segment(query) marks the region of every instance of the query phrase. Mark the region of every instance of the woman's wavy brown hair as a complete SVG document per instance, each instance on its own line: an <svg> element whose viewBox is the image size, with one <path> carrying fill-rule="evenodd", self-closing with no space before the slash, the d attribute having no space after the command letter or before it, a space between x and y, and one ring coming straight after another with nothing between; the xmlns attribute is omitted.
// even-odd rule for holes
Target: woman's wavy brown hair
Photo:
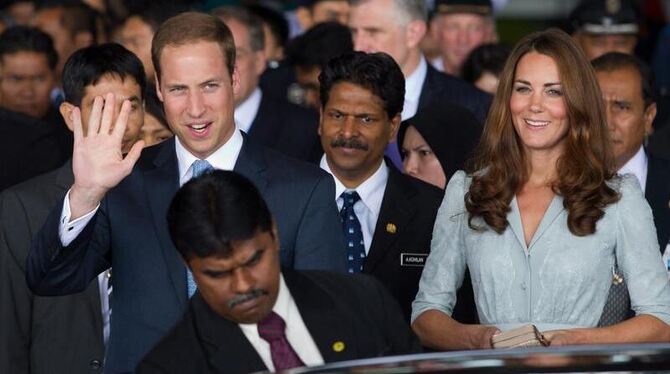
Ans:
<svg viewBox="0 0 670 374"><path fill-rule="evenodd" d="M614 164L600 90L593 69L583 53L565 32L555 29L532 33L520 40L511 53L501 74L498 88L477 150L468 170L474 178L465 197L465 204L469 214L469 227L478 230L486 229L480 224L475 224L475 218L481 217L485 223L498 233L502 233L508 226L507 216L512 198L529 179L530 165L513 124L510 109L510 102L517 64L525 54L535 52L551 57L558 66L569 127L564 152L557 162L557 180L551 185L554 192L564 198L564 206L568 212L568 228L574 235L582 236L594 233L596 223L604 214L603 208L619 199L619 194L605 183L614 176Z"/></svg>

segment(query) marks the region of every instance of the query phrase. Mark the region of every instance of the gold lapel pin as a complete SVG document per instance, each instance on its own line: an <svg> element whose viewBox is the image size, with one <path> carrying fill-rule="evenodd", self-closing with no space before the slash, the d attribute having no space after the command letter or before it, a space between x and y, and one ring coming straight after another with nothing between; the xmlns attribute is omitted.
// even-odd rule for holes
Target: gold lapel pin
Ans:
<svg viewBox="0 0 670 374"><path fill-rule="evenodd" d="M396 233L397 229L396 225L392 223L387 223L386 227L386 231L389 233L394 234Z"/></svg>
<svg viewBox="0 0 670 374"><path fill-rule="evenodd" d="M337 341L333 343L332 347L333 351L338 352L338 353L344 351L345 347L345 346L344 342L340 341Z"/></svg>

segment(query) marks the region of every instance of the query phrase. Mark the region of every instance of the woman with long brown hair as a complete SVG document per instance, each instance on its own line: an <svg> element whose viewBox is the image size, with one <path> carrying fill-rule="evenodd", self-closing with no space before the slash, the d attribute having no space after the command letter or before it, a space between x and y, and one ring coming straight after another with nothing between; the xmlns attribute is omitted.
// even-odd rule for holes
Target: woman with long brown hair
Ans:
<svg viewBox="0 0 670 374"><path fill-rule="evenodd" d="M601 96L593 70L583 54L564 31L549 30L528 35L517 44L507 62L472 166L467 174L459 170L450 181L435 226L431 251L421 279L419 292L413 305L412 324L424 345L439 349L490 348L492 337L497 333L526 324L535 324L551 345L628 342L670 341L670 288L660 257L651 212L634 177L615 175ZM596 329L611 283L615 264L619 267L628 286L635 317L610 327ZM463 325L449 317L466 267L470 270L481 325Z"/></svg>

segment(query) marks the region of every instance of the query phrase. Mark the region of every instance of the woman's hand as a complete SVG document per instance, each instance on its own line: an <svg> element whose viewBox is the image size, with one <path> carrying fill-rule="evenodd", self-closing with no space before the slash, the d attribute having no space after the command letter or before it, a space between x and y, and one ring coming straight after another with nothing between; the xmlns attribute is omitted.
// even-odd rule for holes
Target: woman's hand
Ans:
<svg viewBox="0 0 670 374"><path fill-rule="evenodd" d="M587 344L588 340L585 333L587 329L569 329L567 330L554 330L548 331L543 333L544 338L548 341L550 346L563 346L570 345Z"/></svg>
<svg viewBox="0 0 670 374"><path fill-rule="evenodd" d="M481 325L471 325L473 330L473 334L474 342L478 349L489 349L493 348L492 343L492 338L502 332L495 326Z"/></svg>

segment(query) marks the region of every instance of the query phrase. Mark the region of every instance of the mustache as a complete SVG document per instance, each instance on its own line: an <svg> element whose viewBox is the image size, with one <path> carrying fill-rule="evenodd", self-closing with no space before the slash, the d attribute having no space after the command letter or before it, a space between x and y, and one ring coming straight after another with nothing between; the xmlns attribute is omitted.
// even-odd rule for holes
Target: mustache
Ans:
<svg viewBox="0 0 670 374"><path fill-rule="evenodd" d="M367 151L368 149L368 145L362 142L357 138L352 138L346 139L340 136L331 141L330 145L334 148L339 147L349 148L362 150Z"/></svg>
<svg viewBox="0 0 670 374"><path fill-rule="evenodd" d="M240 304L257 298L268 294L268 292L264 290L260 289L253 289L245 294L237 295L227 302L229 308L232 308Z"/></svg>

